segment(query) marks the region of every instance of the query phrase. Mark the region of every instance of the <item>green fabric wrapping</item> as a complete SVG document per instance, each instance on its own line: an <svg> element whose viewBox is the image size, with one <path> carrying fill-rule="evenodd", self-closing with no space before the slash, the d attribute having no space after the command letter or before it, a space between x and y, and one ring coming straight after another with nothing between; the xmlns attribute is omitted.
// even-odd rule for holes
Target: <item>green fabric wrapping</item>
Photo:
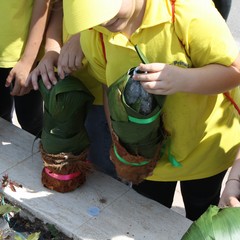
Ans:
<svg viewBox="0 0 240 240"><path fill-rule="evenodd" d="M108 101L111 120L113 130L119 138L120 142L126 149L130 153L134 155L139 155L147 158L151 158L154 156L159 145L165 138L165 134L163 130L161 119L161 110L165 100L166 96L156 95L150 95L153 97L152 110L148 115L142 114L138 111L141 100L131 106L128 105L125 100L125 92L124 92L129 81L135 81L131 79L134 69L135 68L131 68L128 73L124 75L110 86L108 90ZM129 94L133 93L128 90ZM136 108L132 109L134 105ZM139 51L138 47L136 51ZM137 103L139 105L136 107Z"/></svg>
<svg viewBox="0 0 240 240"><path fill-rule="evenodd" d="M216 206L210 206L206 212L197 220L193 223L187 231L182 238L182 240L194 240L198 239L205 240L240 240L240 208L232 208L230 207L222 209Z"/></svg>
<svg viewBox="0 0 240 240"><path fill-rule="evenodd" d="M42 79L39 80L39 89L43 98L44 104L44 109L43 128L41 136L41 141L44 151L50 154L57 154L62 152L66 152L75 154L79 154L90 145L87 132L84 126L87 112L93 102L94 98L89 91L80 80L72 76L67 76L62 80L58 79L58 83L49 90L44 86Z"/></svg>

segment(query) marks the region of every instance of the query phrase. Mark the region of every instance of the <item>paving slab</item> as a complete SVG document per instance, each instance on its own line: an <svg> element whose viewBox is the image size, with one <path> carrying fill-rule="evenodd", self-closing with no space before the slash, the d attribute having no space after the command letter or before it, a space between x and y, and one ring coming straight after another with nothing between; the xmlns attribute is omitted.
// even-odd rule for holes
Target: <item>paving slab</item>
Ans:
<svg viewBox="0 0 240 240"><path fill-rule="evenodd" d="M140 195L128 186L100 172L95 171L88 176L84 185L72 192L68 193L60 193L44 188L41 183L41 173L43 166L41 156L38 150L39 140L34 141L34 136L0 118L0 174L3 175L7 173L10 179L22 185L23 187L14 192L8 187L3 190L8 198L14 201L31 214L47 223L53 224L61 231L68 236L76 240L162 240L177 240L181 238L192 222L181 215L151 200Z"/></svg>

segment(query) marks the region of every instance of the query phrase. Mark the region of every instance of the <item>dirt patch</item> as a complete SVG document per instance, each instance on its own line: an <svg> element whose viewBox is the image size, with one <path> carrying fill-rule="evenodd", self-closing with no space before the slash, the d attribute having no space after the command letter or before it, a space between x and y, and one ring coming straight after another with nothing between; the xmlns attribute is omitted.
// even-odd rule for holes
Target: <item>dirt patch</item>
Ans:
<svg viewBox="0 0 240 240"><path fill-rule="evenodd" d="M5 232L7 232L7 236L8 235L12 237L6 239L12 240L13 238L14 240L13 236L20 235L22 239L27 239L28 236L34 233L40 233L40 235L39 240L73 240L73 239L67 236L58 229L53 225L51 224L45 223L41 220L36 218L30 213L26 211L21 209L22 210L18 213L8 214L8 216L1 219L5 221L7 228ZM5 199L7 203L16 206L16 205Z"/></svg>
<svg viewBox="0 0 240 240"><path fill-rule="evenodd" d="M22 234L24 236L28 236L33 233L40 232L40 236L39 240L72 240L72 238L70 238L63 234L63 233L56 229L54 225L44 223L40 220L35 218L33 222L28 219L23 218L19 213L14 215L11 219L9 223L10 228L15 231Z"/></svg>

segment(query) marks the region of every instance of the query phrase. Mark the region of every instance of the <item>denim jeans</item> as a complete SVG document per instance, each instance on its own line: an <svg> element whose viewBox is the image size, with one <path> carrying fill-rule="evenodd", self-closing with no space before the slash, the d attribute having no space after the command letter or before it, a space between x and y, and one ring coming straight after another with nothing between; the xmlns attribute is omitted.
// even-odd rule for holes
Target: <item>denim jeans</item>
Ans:
<svg viewBox="0 0 240 240"><path fill-rule="evenodd" d="M98 170L103 172L115 178L117 178L115 168L109 157L109 154L112 141L111 142L111 137L107 121L105 116L104 107L101 105L93 105L88 113L85 124L90 140L90 147L88 159L95 165Z"/></svg>

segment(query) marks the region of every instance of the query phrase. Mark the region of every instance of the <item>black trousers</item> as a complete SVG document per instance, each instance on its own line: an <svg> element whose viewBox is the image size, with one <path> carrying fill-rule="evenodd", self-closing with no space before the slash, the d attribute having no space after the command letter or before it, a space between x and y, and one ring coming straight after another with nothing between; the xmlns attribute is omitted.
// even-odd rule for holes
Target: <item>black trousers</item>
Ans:
<svg viewBox="0 0 240 240"><path fill-rule="evenodd" d="M40 92L32 90L30 93L23 96L16 96L12 97L10 94L12 87L6 88L5 86L5 82L8 75L12 68L0 68L0 117L1 117L10 122L12 122L13 112L14 106L16 113L17 119L22 128L27 131L36 136L40 133L42 129L43 115L43 101Z"/></svg>
<svg viewBox="0 0 240 240"><path fill-rule="evenodd" d="M185 208L186 213L186 217L193 221L199 218L207 209L211 205L218 205L220 197L221 187L222 181L226 173L226 170L214 176L207 178L195 180L183 181L180 182L181 191ZM171 208L173 201L176 186L177 182L164 182L150 181L146 180L141 183L137 185L133 185L133 189L139 193L147 197L156 201L169 208Z"/></svg>
<svg viewBox="0 0 240 240"><path fill-rule="evenodd" d="M231 6L232 0L213 0L214 3L216 7L224 19L227 20L227 18L229 14Z"/></svg>

